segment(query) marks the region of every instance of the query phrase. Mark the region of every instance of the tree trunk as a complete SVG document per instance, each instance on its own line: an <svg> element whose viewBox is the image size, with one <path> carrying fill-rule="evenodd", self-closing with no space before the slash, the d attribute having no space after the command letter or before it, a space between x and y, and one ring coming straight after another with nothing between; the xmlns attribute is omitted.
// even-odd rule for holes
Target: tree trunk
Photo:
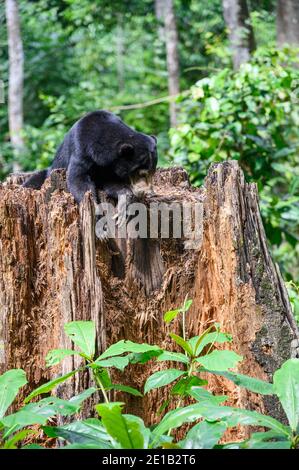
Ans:
<svg viewBox="0 0 299 470"><path fill-rule="evenodd" d="M15 185L22 178L12 179L0 187L0 306L2 330L0 334L0 365L2 371L15 367L26 369L30 390L59 373L66 373L74 367L74 357L67 358L62 366L45 369L45 356L50 349L71 347L63 332L63 324L72 320L92 320L96 321L98 350L102 351L107 346L121 339L157 344L165 348L173 348L169 335L169 330L181 334L181 323L177 318L171 328L163 322L163 313L181 305L187 295L194 300L186 319L188 336L197 335L213 321L219 322L223 331L231 332L234 339L232 349L245 357L238 371L261 379L270 380L275 369L295 351L298 334L282 279L269 254L259 210L256 185L246 183L236 161L211 166L203 188L191 188L185 171L179 168L157 170L154 183L154 194L147 198L146 203L158 202L196 205L202 208L203 217L193 221L198 230L197 245L183 238L159 238L115 241L114 247L95 238L94 207L88 194L79 208L66 190L63 172L54 170L39 192ZM280 418L281 410L271 397L257 396L218 377L210 380L209 385L214 392L228 393L230 404L269 413ZM156 421L158 408L166 398L167 390L161 389L150 393L143 398L123 396L117 392L111 397L126 401L126 411L142 416L149 425ZM113 379L142 390L146 378L151 373L163 367L160 363L151 362L144 365L130 365L124 373L113 372ZM90 378L85 374L70 379L59 391L60 396L68 397L88 386ZM84 415L92 413L95 396L86 407ZM238 429L228 437L244 437L245 431Z"/></svg>
<svg viewBox="0 0 299 470"><path fill-rule="evenodd" d="M125 54L124 37L124 33L123 16L121 13L117 13L117 17L116 40L116 60L117 70L118 86L119 92L123 92L125 87L125 79L124 58Z"/></svg>
<svg viewBox="0 0 299 470"><path fill-rule="evenodd" d="M286 44L297 46L299 45L299 0L278 0L277 5L277 41L279 46L282 46Z"/></svg>
<svg viewBox="0 0 299 470"><path fill-rule="evenodd" d="M165 40L164 21L164 0L155 0L155 14L159 24L158 27L158 36L160 40L164 42Z"/></svg>
<svg viewBox="0 0 299 470"><path fill-rule="evenodd" d="M23 47L20 27L20 23L17 0L6 0L6 16L8 36L9 70L8 112L9 118L9 127L11 144L14 150L14 156L13 171L18 171L20 168L18 160L24 146L22 135L23 121Z"/></svg>
<svg viewBox="0 0 299 470"><path fill-rule="evenodd" d="M232 51L233 65L235 70L238 70L241 64L248 61L252 52L255 50L255 40L250 18L247 0L222 0L224 17L228 30L230 45Z"/></svg>
<svg viewBox="0 0 299 470"><path fill-rule="evenodd" d="M178 36L177 31L175 14L174 9L173 0L164 0L164 24L166 47L167 66L168 76L168 88L170 96L174 96L178 95L180 89L179 84L179 69L178 46ZM170 104L170 126L175 127L177 123L177 107L175 102L171 101Z"/></svg>

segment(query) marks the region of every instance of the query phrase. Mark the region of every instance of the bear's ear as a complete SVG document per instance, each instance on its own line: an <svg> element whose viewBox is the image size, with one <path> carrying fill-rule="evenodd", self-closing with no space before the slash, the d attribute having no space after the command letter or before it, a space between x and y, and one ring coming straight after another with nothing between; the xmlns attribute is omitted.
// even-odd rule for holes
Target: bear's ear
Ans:
<svg viewBox="0 0 299 470"><path fill-rule="evenodd" d="M157 144L157 137L155 135L151 135L151 136L155 141Z"/></svg>
<svg viewBox="0 0 299 470"><path fill-rule="evenodd" d="M134 155L134 147L132 144L126 143L124 143L120 145L118 152L120 157L122 157L128 159L132 158Z"/></svg>

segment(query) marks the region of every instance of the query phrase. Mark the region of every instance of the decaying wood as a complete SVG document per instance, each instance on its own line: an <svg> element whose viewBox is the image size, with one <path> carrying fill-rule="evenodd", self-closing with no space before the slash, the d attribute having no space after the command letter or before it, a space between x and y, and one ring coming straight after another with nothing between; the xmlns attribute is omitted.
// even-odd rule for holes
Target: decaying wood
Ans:
<svg viewBox="0 0 299 470"><path fill-rule="evenodd" d="M245 357L238 371L269 381L274 370L295 352L296 328L282 279L270 256L258 207L257 191L255 185L245 183L243 174L235 161L212 166L202 188L191 188L184 170L177 168L157 171L154 184L154 194L148 197L147 203L154 201L203 203L202 243L195 249L187 249L183 239L117 240L113 244L99 241L95 236L95 219L93 203L87 194L79 209L66 189L64 175L58 171L53 172L39 192L17 186L20 180L11 179L0 188L0 284L1 346L0 366L2 371L14 367L21 367L26 370L30 388L37 386L59 373L65 373L74 367L74 358L66 358L62 365L48 370L45 366L45 356L50 349L71 346L63 332L63 324L72 320L95 320L97 328L98 351L121 339L158 344L165 348L173 348L169 335L170 330L181 333L181 325L178 319L171 328L163 322L163 313L182 304L186 296L195 299L187 317L188 336L197 335L213 321L220 322L223 331L232 333L234 340L231 348ZM215 393L228 393L230 404L269 413L274 416L281 416L281 411L273 398L254 395L218 377L210 380L210 387ZM164 401L167 390L158 390L143 398L125 396L126 410L142 416L148 424L155 422L157 409ZM113 372L113 379L142 390L146 376L164 366L153 361L145 365L131 365L123 373ZM58 391L61 396L70 396L89 384L89 376L74 377ZM84 412L91 414L93 403L101 397L95 397L87 406ZM111 398L125 399L120 393ZM240 430L236 432L240 438L244 431Z"/></svg>

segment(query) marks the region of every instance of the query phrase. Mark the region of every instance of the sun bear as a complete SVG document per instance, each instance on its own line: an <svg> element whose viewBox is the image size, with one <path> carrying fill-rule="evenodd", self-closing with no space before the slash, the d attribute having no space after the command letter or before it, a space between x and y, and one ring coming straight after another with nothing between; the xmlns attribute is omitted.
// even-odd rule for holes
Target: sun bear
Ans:
<svg viewBox="0 0 299 470"><path fill-rule="evenodd" d="M35 172L22 186L29 188L40 189L43 183L53 169L66 169L67 181L67 187L79 204L87 191L91 191L96 203L98 203L97 190L101 189L110 197L116 199L122 194L137 196L149 182L157 164L157 143L156 138L136 131L129 127L118 117L107 111L100 110L89 113L76 122L66 135L55 156L53 163L48 169ZM139 185L140 181L144 183Z"/></svg>

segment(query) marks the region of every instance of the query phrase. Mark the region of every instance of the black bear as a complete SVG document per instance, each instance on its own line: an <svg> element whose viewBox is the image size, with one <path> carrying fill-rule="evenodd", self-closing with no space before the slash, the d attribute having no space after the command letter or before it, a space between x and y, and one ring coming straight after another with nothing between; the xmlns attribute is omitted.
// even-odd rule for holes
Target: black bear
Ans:
<svg viewBox="0 0 299 470"><path fill-rule="evenodd" d="M40 189L43 183L52 170L63 168L67 170L67 182L68 188L78 203L82 200L86 191L91 191L97 203L97 189L103 189L109 197L116 199L121 193L138 195L138 181L148 182L156 168L157 162L157 153L156 138L136 131L125 124L121 119L109 112L102 110L89 113L76 122L66 135L56 154L53 163L49 169L36 172L23 184L24 187Z"/></svg>

